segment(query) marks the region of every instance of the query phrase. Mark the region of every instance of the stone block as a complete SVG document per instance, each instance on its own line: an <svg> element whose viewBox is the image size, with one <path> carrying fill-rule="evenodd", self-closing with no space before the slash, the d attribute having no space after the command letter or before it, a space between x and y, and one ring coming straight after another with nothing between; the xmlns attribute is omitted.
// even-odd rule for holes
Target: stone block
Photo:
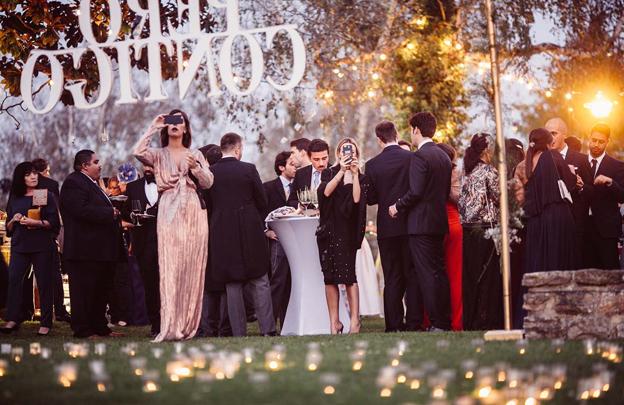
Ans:
<svg viewBox="0 0 624 405"><path fill-rule="evenodd" d="M523 276L522 285L526 287L545 287L566 286L571 283L573 276L572 271L554 271L552 272L546 272L528 273Z"/></svg>
<svg viewBox="0 0 624 405"><path fill-rule="evenodd" d="M597 270L581 270L573 272L573 276L574 280L579 286L584 285L601 286L623 284L624 286L624 271L618 270Z"/></svg>

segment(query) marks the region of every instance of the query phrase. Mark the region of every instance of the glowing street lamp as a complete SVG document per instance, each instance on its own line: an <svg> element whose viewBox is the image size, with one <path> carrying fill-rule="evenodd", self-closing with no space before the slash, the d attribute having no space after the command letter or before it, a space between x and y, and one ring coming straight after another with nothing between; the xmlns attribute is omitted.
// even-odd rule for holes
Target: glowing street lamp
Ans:
<svg viewBox="0 0 624 405"><path fill-rule="evenodd" d="M611 112L613 108L613 102L604 97L603 93L599 90L594 99L590 102L583 105L590 110L592 114L597 118L604 118L608 117Z"/></svg>

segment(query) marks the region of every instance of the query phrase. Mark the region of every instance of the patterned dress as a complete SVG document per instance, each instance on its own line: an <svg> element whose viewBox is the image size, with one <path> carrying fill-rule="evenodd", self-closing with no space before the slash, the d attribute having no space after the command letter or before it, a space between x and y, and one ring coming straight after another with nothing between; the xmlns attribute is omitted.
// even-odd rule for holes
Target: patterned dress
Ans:
<svg viewBox="0 0 624 405"><path fill-rule="evenodd" d="M153 167L160 196L157 221L158 248L160 280L161 314L161 332L153 341L180 340L193 338L199 326L201 314L205 272L208 255L208 230L207 211L202 209L194 182L189 176L190 171L195 177L200 187L206 189L213 185L213 176L201 152L192 149L192 154L199 163L195 169L190 170L185 159L178 168L169 148L149 148L152 135L148 133L139 141L134 151L135 157L143 163Z"/></svg>

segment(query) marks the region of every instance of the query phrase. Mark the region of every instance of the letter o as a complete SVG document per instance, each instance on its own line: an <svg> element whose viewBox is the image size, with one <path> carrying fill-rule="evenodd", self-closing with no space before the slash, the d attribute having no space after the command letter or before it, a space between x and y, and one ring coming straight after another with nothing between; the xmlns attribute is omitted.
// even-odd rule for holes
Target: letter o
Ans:
<svg viewBox="0 0 624 405"><path fill-rule="evenodd" d="M93 33L91 23L90 5L91 1L89 0L81 0L80 4L79 27L81 32L86 40L90 43L98 44L99 43L96 39ZM108 36L104 43L108 44L114 42L120 32L122 20L121 15L121 8L118 0L108 0L108 2L110 13L110 22Z"/></svg>
<svg viewBox="0 0 624 405"><path fill-rule="evenodd" d="M36 114L44 114L52 110L59 100L62 93L64 78L62 66L54 54L46 51L33 52L28 59L22 70L20 86L20 91L26 108ZM50 93L46 105L41 109L37 109L34 104L32 89L32 81L35 65L40 56L48 57L51 67L51 79Z"/></svg>
<svg viewBox="0 0 624 405"><path fill-rule="evenodd" d="M236 95L242 96L251 94L260 84L264 71L264 60L262 51L258 43L253 36L247 33L240 33L228 36L225 40L222 46L219 59L219 68L222 80L227 89ZM251 58L251 78L249 86L247 90L243 91L239 88L234 79L232 71L232 60L231 53L234 40L238 35L246 39L249 45Z"/></svg>

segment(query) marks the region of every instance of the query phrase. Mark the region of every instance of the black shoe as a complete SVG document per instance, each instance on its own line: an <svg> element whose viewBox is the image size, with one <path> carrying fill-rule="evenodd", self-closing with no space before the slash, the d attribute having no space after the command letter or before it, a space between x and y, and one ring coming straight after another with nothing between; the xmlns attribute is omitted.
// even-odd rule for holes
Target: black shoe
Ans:
<svg viewBox="0 0 624 405"><path fill-rule="evenodd" d="M69 313L66 312L55 316L55 320L59 322L65 322L70 323L71 321L71 317Z"/></svg>
<svg viewBox="0 0 624 405"><path fill-rule="evenodd" d="M258 320L257 319L257 318L255 314L254 314L247 316L247 323L252 323Z"/></svg>
<svg viewBox="0 0 624 405"><path fill-rule="evenodd" d="M446 330L442 329L432 326L431 326L426 330L429 332L446 332Z"/></svg>
<svg viewBox="0 0 624 405"><path fill-rule="evenodd" d="M273 337L277 336L277 334L274 330L273 332L270 332L262 335L265 337Z"/></svg>

